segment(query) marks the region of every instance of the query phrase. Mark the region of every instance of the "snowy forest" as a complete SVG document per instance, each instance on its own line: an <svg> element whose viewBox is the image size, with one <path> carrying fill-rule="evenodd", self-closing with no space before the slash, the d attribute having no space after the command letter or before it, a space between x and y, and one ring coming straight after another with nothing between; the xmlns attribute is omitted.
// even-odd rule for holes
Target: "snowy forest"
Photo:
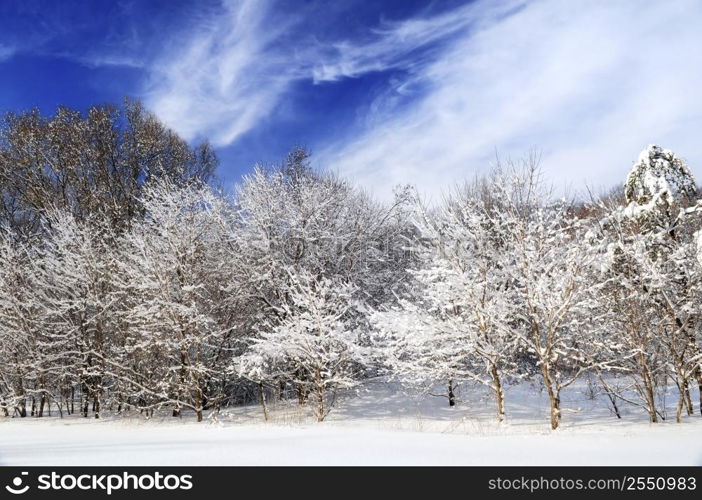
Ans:
<svg viewBox="0 0 702 500"><path fill-rule="evenodd" d="M333 410L338 396L380 376L429 392L442 391L446 406L457 406L456 387L484 386L492 396L495 420L502 422L511 410L505 388L528 380L540 386L548 396L551 429L556 429L564 417L560 394L586 375L595 380L611 404L614 419L623 406L634 407L655 423L663 420L661 397L671 386L677 395L676 420L702 415L694 400L702 393L702 198L689 167L679 155L656 145L647 145L631 165L622 165L622 184L609 191L563 198L540 170L538 155L496 163L485 175L468 177L461 186L447 186L442 198L427 200L412 186L398 186L392 202L380 202L339 174L312 168L309 152L296 147L277 165L255 166L232 191L221 188L216 180L217 157L207 142L192 147L134 101L122 106L95 106L84 113L63 107L48 118L37 111L5 115L0 131L0 414L7 418L78 415L95 419L107 414L133 414L148 418L158 411L202 421L204 413L244 404L260 405L263 419L272 400L290 400L309 407L320 422Z"/></svg>

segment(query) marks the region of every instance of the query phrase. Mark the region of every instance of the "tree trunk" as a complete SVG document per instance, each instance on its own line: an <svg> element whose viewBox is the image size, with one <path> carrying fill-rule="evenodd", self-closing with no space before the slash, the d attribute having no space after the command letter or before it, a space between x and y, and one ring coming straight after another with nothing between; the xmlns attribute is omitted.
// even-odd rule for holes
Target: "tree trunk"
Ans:
<svg viewBox="0 0 702 500"><path fill-rule="evenodd" d="M44 409L45 406L47 401L47 397L46 392L42 391L40 401L39 409L38 413L38 417L43 417Z"/></svg>
<svg viewBox="0 0 702 500"><path fill-rule="evenodd" d="M317 422L321 422L325 419L326 413L324 389L318 386L317 391Z"/></svg>
<svg viewBox="0 0 702 500"><path fill-rule="evenodd" d="M298 399L298 404L303 405L306 403L308 395L306 389L302 384L298 384L296 388L297 395Z"/></svg>
<svg viewBox="0 0 702 500"><path fill-rule="evenodd" d="M504 392L499 375L499 372L495 363L491 363L491 367L490 371L493 382L493 389L495 393L496 398L497 412L498 422L504 422L505 418L505 411Z"/></svg>
<svg viewBox="0 0 702 500"><path fill-rule="evenodd" d="M263 385L260 381L259 384L260 402L263 410L264 418L265 421L268 421L269 414L268 411L265 394L264 387Z"/></svg>
<svg viewBox="0 0 702 500"><path fill-rule="evenodd" d="M181 402L184 389L186 385L186 363L187 361L186 354L181 348L180 355L180 364L179 377L180 383L177 390L176 401L176 406L173 411L172 416L175 417L180 417L182 413L181 406Z"/></svg>
<svg viewBox="0 0 702 500"><path fill-rule="evenodd" d="M655 397L653 389L651 382L647 379L644 383L645 398L647 403L647 407L650 419L652 423L658 423L658 413L656 409L655 401Z"/></svg>
<svg viewBox="0 0 702 500"><path fill-rule="evenodd" d="M196 405L196 412L197 422L202 422L203 418L203 414L202 399L200 391L197 391L196 394L195 407Z"/></svg>
<svg viewBox="0 0 702 500"><path fill-rule="evenodd" d="M692 416L694 412L692 400L691 399L690 388L688 379L684 379L684 393L686 410L688 416Z"/></svg>
<svg viewBox="0 0 702 500"><path fill-rule="evenodd" d="M203 417L203 394L200 385L199 377L195 377L195 402L197 421L202 423Z"/></svg>
<svg viewBox="0 0 702 500"><path fill-rule="evenodd" d="M323 382L323 378L321 373L321 369L317 367L315 370L315 381L317 397L317 421L322 422L326 416L327 411L325 397L325 387Z"/></svg>
<svg viewBox="0 0 702 500"><path fill-rule="evenodd" d="M560 398L558 392L554 388L551 379L547 363L543 362L541 364L541 370L544 384L546 388L549 399L550 411L550 423L552 431L558 428L561 419L560 410Z"/></svg>
<svg viewBox="0 0 702 500"><path fill-rule="evenodd" d="M681 389L679 392L679 396L678 401L676 408L676 423L681 423L682 412L684 404L684 400L685 398L684 393Z"/></svg>
<svg viewBox="0 0 702 500"><path fill-rule="evenodd" d="M611 404L617 418L621 420L621 415L616 402L616 395L610 389L599 369L597 369L596 373L607 396Z"/></svg>
<svg viewBox="0 0 702 500"><path fill-rule="evenodd" d="M560 397L553 394L551 394L550 398L550 414L551 426L552 430L557 429L559 425L561 420ZM549 391L553 393L553 390Z"/></svg>
<svg viewBox="0 0 702 500"><path fill-rule="evenodd" d="M84 380L81 384L81 410L83 418L87 418L89 410L89 389L87 384Z"/></svg>
<svg viewBox="0 0 702 500"><path fill-rule="evenodd" d="M455 406L456 402L455 401L455 396L453 382L450 378L448 384L448 398L449 406L451 407Z"/></svg>
<svg viewBox="0 0 702 500"><path fill-rule="evenodd" d="M19 416L23 418L27 416L26 404L26 400L22 399L19 403L18 408Z"/></svg>
<svg viewBox="0 0 702 500"><path fill-rule="evenodd" d="M101 407L102 377L92 377L91 380L92 389L91 391L92 401L92 410L94 414L94 418L98 419L100 415Z"/></svg>
<svg viewBox="0 0 702 500"><path fill-rule="evenodd" d="M658 423L658 415L655 403L655 394L653 385L653 381L650 374L642 352L638 356L639 364L644 385L644 395L647 405L647 410L652 423Z"/></svg>

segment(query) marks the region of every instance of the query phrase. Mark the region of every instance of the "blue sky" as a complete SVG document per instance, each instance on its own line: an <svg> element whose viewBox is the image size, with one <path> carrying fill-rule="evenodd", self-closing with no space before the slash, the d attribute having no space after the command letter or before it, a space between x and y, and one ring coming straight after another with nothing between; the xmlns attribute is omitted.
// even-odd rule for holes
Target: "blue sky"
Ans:
<svg viewBox="0 0 702 500"><path fill-rule="evenodd" d="M702 91L702 2L691 0L650 1L644 0L539 0L409 1L234 0L64 1L0 0L0 110L24 110L35 106L49 114L60 104L81 108L99 102L118 102L125 96L138 97L165 122L190 141L208 137L222 158L219 174L227 184L235 182L256 162L276 162L293 145L302 144L313 150L316 166L339 171L385 199L397 183L413 183L430 196L438 196L447 186L488 168L498 152L502 158L522 156L532 150L541 150L543 168L558 187L590 185L599 188L621 182L643 146L656 142L686 158L698 176L702 175Z"/></svg>

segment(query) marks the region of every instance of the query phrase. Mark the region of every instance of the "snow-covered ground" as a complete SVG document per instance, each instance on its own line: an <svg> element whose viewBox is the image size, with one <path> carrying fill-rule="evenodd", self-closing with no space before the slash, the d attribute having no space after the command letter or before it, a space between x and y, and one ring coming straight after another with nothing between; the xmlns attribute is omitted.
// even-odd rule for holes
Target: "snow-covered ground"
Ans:
<svg viewBox="0 0 702 500"><path fill-rule="evenodd" d="M229 410L200 424L187 417L179 420L164 416L147 421L136 417L107 418L99 421L78 418L0 419L0 463L8 465L416 465L702 465L702 417L697 414L676 425L672 409L675 402L672 391L668 407L669 420L660 424L649 424L642 410L623 404L623 419L612 417L603 397L589 398L584 384L567 392L564 398L565 410L562 427L556 432L549 431L546 399L538 390L526 384L511 388L507 394L508 423L498 424L493 421L491 400L474 390L456 408L449 408L445 399L432 397L418 398L391 384L377 382L369 384L361 395L344 397L325 423L317 423L294 403L273 405L270 422L263 422L260 407L253 406Z"/></svg>

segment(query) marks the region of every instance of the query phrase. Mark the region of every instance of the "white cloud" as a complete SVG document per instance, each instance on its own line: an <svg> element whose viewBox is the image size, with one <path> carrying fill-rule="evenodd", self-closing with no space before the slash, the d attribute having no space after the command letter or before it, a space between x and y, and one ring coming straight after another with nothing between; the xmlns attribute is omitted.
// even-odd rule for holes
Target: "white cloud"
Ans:
<svg viewBox="0 0 702 500"><path fill-rule="evenodd" d="M503 6L494 4L492 8L480 8L480 15L476 15L476 8L472 3L454 10L430 17L419 17L399 22L386 22L379 28L370 31L370 39L366 41L342 41L334 43L323 49L324 56L313 68L312 72L315 83L335 81L348 77L355 77L369 72L385 70L398 67L405 68L416 67L423 62L412 59L417 56L411 52L447 38L469 27L484 23L503 13Z"/></svg>
<svg viewBox="0 0 702 500"><path fill-rule="evenodd" d="M0 44L0 62L4 61L11 58L15 53L15 49L13 47L6 45Z"/></svg>
<svg viewBox="0 0 702 500"><path fill-rule="evenodd" d="M148 68L150 75L146 103L158 116L186 138L209 137L215 145L224 146L229 145L268 116L282 100L292 84L297 81L330 82L390 68L420 66L422 62L412 52L451 36L482 18L468 15L473 7L464 7L446 14L400 22L385 22L375 29L369 29L362 40L342 41L317 40L308 24L322 20L305 18L304 8L296 15L282 15L272 0L227 0L220 11L210 12L194 22L195 28L191 33L185 33L174 47L166 51ZM334 12L324 12L330 19L334 17Z"/></svg>
<svg viewBox="0 0 702 500"><path fill-rule="evenodd" d="M341 143L328 145L318 156L319 163L332 166L385 197L395 184L413 182L430 195L488 165L496 152L518 156L533 148L542 149L545 172L559 185L588 183L606 185L621 182L640 149L649 143L661 143L697 165L702 165L702 148L698 133L702 112L702 31L702 4L694 1L568 2L545 0L530 3L508 16L487 16L495 2L483 1L457 13L467 17L461 25L470 26L427 65L414 69L413 79L422 83L427 93L403 110L392 108L385 115L375 116L371 124L361 135ZM470 23L474 16L484 21L478 29ZM364 54L364 47L355 47L352 54ZM355 61L355 67L363 67L363 62Z"/></svg>
<svg viewBox="0 0 702 500"><path fill-rule="evenodd" d="M557 185L590 183L601 187L622 181L639 150L649 143L659 143L688 159L694 168L702 164L702 146L697 137L702 114L702 30L702 4L694 0L648 1L593 0L585 2L503 0L479 0L437 15L424 13L403 21L385 22L350 40L317 40L309 23L321 22L302 8L294 15L280 13L273 0L229 0L218 10L193 21L193 31L171 39L173 46L147 67L151 77L145 103L185 138L209 137L215 145L227 146L275 112L295 82L303 80L329 85L341 79L394 68L405 69L406 79L395 79L358 114L362 132L337 142L315 144L317 163L347 174L382 197L390 196L394 184L412 182L431 195L489 166L495 155L518 157L535 148L543 152L542 165Z"/></svg>
<svg viewBox="0 0 702 500"><path fill-rule="evenodd" d="M92 68L107 67L118 67L142 69L147 65L143 59L136 56L124 53L89 53L85 55L68 54L64 56Z"/></svg>
<svg viewBox="0 0 702 500"><path fill-rule="evenodd" d="M151 68L150 87L146 96L146 103L163 120L188 139L200 136L209 137L215 145L227 145L256 124L272 109L292 79L284 59L269 49L269 45L283 32L286 26L274 23L266 16L269 12L269 2L262 0L245 0L240 2L230 1L224 3L223 10L211 15L196 27L194 32L173 40L178 45L161 56Z"/></svg>

